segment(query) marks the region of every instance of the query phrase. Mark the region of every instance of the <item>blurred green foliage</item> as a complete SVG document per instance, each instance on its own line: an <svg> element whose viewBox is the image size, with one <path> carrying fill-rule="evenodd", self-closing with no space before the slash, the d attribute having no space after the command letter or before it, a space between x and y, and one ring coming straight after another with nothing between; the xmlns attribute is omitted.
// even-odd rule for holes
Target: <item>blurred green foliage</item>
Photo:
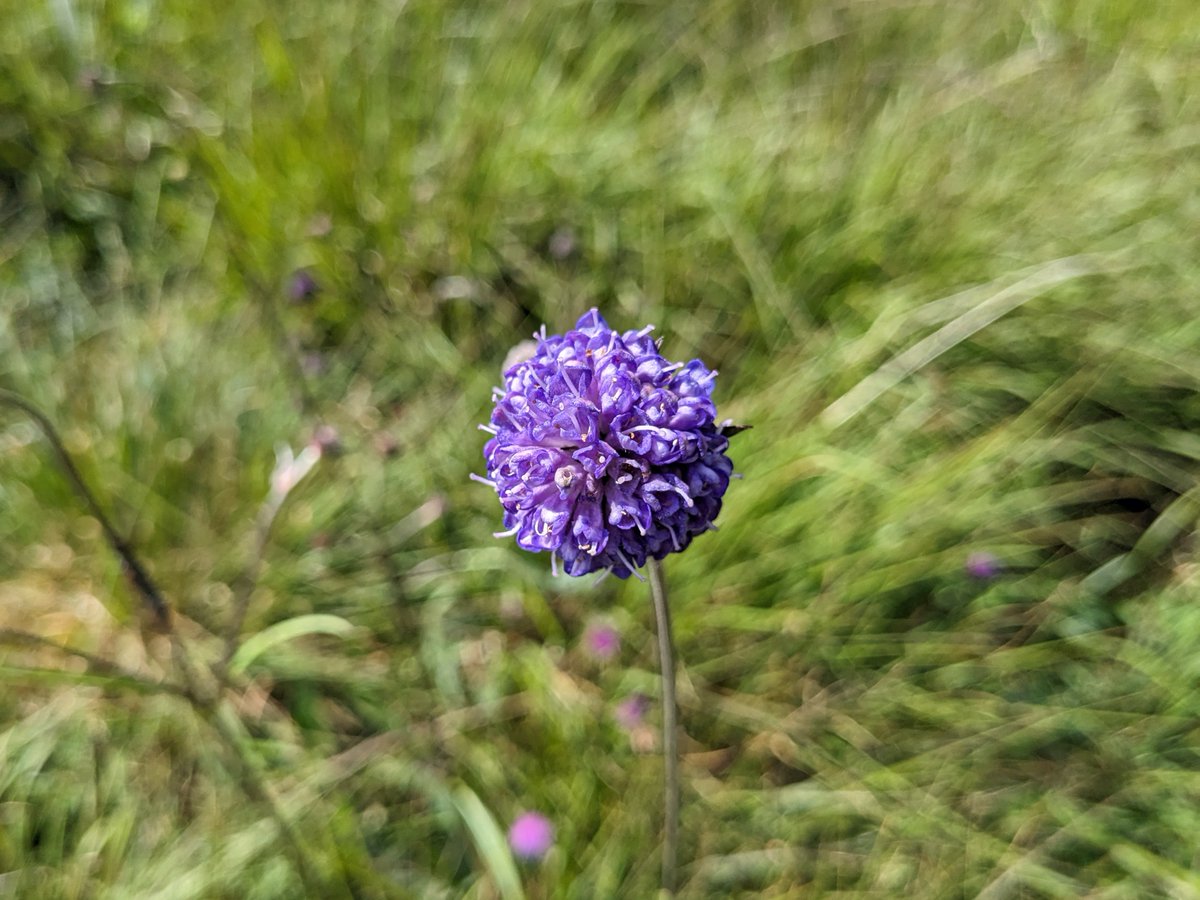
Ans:
<svg viewBox="0 0 1200 900"><path fill-rule="evenodd" d="M493 538L499 507L475 482L491 391L508 348L544 323L556 331L596 304L617 328L657 322L667 355L717 366L721 414L755 425L732 444L739 470L716 533L669 563L683 672L685 896L1198 897L1197 518L1200 430L1199 203L1200 6L1187 2L829 3L432 2L195 4L173 0L0 0L0 382L42 406L177 610L180 631L201 661L216 661L238 596L250 600L243 638L276 628L244 655L217 711L200 710L161 687L178 673L163 640L141 626L137 599L31 423L4 410L0 426L0 892L32 897L292 897L319 879L330 896L645 897L654 892L660 770L649 729L628 735L611 718L617 700L658 690L644 585L551 579L546 561ZM303 446L326 423L344 444L293 491L257 550L277 445ZM496 837L522 809L541 809L558 829L548 858L516 869ZM580 649L580 636L598 614L622 631L621 658L603 666ZM303 884L279 821L294 823L313 870ZM978 580L963 568L972 551L995 554L1001 573ZM246 759L276 804L247 795ZM315 287L293 297L300 269Z"/></svg>

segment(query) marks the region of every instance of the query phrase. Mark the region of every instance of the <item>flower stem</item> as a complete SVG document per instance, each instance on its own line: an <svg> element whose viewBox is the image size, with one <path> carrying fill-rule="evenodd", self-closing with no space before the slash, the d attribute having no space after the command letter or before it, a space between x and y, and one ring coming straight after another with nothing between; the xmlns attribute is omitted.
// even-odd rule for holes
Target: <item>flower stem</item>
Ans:
<svg viewBox="0 0 1200 900"><path fill-rule="evenodd" d="M665 815L661 887L670 894L675 892L680 800L680 784L676 690L676 671L670 614L663 571L659 561L652 559L647 562L657 630L660 672L662 681L663 753L665 777Z"/></svg>

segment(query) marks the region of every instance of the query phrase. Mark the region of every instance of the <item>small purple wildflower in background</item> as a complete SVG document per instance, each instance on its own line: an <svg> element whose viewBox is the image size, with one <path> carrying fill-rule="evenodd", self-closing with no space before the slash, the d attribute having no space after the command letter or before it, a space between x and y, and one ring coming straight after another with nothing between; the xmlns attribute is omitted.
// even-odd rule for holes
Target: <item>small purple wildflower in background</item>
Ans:
<svg viewBox="0 0 1200 900"><path fill-rule="evenodd" d="M694 537L712 528L733 471L726 451L729 442L717 426L711 394L716 374L699 361L669 363L649 336L650 328L618 334L593 308L565 335L547 336L543 327L532 356L509 367L487 430L493 435L484 448L489 482L501 498L506 531L497 536L515 535L518 546L531 551L550 550L553 566L560 558L570 576L608 569L622 579L652 559L683 550Z"/></svg>
<svg viewBox="0 0 1200 900"><path fill-rule="evenodd" d="M618 632L612 625L605 623L590 625L585 633L584 640L585 646L589 654L596 659L602 661L609 661L617 655L620 649L620 637Z"/></svg>
<svg viewBox="0 0 1200 900"><path fill-rule="evenodd" d="M984 551L970 553L966 560L965 567L968 574L974 578L984 580L992 578L999 574L1000 568L999 560L992 554Z"/></svg>
<svg viewBox="0 0 1200 900"><path fill-rule="evenodd" d="M616 705L613 712L614 718L619 726L627 731L632 731L641 725L649 708L649 699L641 693L636 693L626 698Z"/></svg>
<svg viewBox="0 0 1200 900"><path fill-rule="evenodd" d="M553 844L554 836L554 828L550 821L538 812L524 812L515 819L509 828L508 837L510 847L517 856L527 859L537 859L545 854Z"/></svg>
<svg viewBox="0 0 1200 900"><path fill-rule="evenodd" d="M321 290L315 278L309 270L301 268L295 271L290 278L288 285L288 296L293 303L305 303L315 298Z"/></svg>

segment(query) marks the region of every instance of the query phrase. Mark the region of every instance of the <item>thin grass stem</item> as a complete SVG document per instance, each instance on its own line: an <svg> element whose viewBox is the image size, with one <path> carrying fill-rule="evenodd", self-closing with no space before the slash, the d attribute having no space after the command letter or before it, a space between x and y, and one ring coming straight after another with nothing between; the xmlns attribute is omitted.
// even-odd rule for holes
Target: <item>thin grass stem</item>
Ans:
<svg viewBox="0 0 1200 900"><path fill-rule="evenodd" d="M680 781L678 739L678 710L676 698L676 669L670 613L663 570L660 561L651 559L648 563L649 578L656 623L661 681L664 776L665 789L664 806L664 829L661 888L669 894L674 894L676 887L680 801Z"/></svg>

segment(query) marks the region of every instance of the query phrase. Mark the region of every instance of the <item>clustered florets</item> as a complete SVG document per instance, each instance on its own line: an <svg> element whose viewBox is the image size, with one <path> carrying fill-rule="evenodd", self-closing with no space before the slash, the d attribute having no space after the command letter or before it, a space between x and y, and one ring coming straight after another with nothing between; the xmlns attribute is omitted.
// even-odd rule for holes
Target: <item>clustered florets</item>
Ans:
<svg viewBox="0 0 1200 900"><path fill-rule="evenodd" d="M567 334L547 336L543 327L533 357L507 368L487 430L495 436L484 447L488 476L504 506L505 535L515 534L519 547L533 551L549 550L572 576L607 569L623 579L650 558L660 559L687 546L694 537L712 527L733 470L726 452L728 441L715 423L715 407L710 397L716 373L697 360L672 364L661 356L648 328L618 334L593 308Z"/></svg>

